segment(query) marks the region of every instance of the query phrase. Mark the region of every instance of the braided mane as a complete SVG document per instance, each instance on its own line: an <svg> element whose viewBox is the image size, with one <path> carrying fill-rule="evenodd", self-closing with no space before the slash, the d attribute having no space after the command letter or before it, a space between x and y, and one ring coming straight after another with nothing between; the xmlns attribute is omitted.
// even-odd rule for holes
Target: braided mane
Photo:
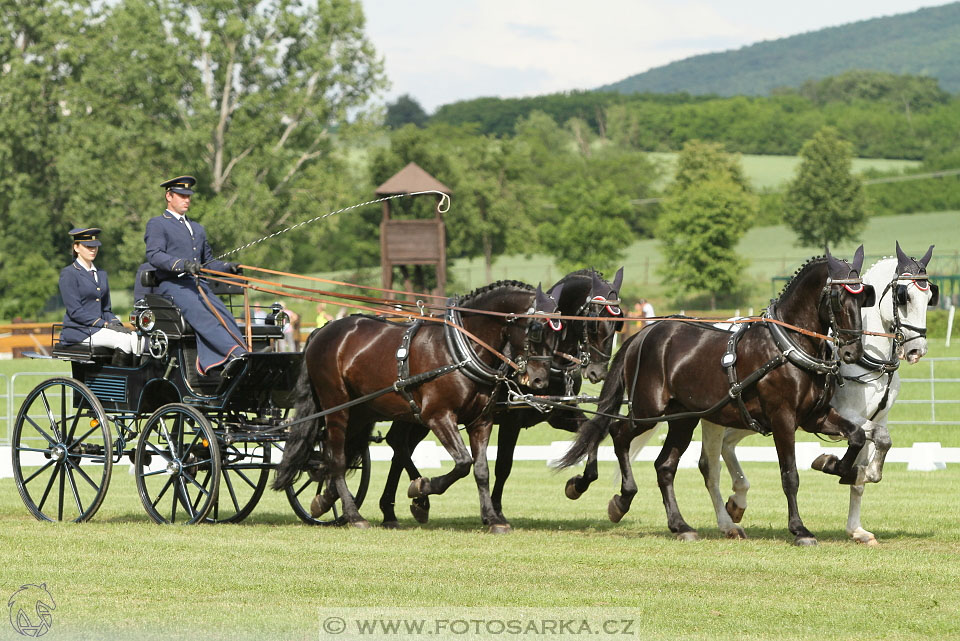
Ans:
<svg viewBox="0 0 960 641"><path fill-rule="evenodd" d="M461 297L461 304L467 303L480 296L500 289L509 288L519 289L530 292L536 291L534 287L524 282L513 280L502 280L480 287Z"/></svg>
<svg viewBox="0 0 960 641"><path fill-rule="evenodd" d="M826 256L814 256L796 270L792 277L783 287L774 302L780 303L792 290L798 281L801 274L815 266L820 265L826 262Z"/></svg>

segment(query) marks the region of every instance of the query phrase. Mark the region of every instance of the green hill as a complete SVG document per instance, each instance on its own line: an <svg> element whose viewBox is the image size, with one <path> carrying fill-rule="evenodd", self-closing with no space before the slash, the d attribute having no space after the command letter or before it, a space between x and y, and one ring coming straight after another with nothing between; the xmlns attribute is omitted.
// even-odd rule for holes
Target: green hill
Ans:
<svg viewBox="0 0 960 641"><path fill-rule="evenodd" d="M736 50L696 56L647 71L599 88L600 91L711 94L724 95L764 95L778 87L796 87L811 79L815 80L855 69L867 69L900 74L922 75L937 78L942 88L951 92L960 92L960 67L956 64L960 56L960 2L942 6L922 9L915 12L857 22L752 45Z"/></svg>

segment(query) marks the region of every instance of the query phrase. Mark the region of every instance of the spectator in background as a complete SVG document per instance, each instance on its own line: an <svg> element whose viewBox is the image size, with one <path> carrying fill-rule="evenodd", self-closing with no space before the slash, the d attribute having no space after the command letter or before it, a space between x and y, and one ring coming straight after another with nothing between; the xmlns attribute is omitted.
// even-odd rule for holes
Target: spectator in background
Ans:
<svg viewBox="0 0 960 641"><path fill-rule="evenodd" d="M318 303L316 309L316 327L319 328L324 326L329 321L333 320L332 316L327 312L324 303Z"/></svg>
<svg viewBox="0 0 960 641"><path fill-rule="evenodd" d="M633 316L636 317L651 318L656 316L654 308L648 300L642 298L634 305ZM652 321L636 321L636 328L638 331L647 325L651 324Z"/></svg>
<svg viewBox="0 0 960 641"><path fill-rule="evenodd" d="M287 308L281 303L281 307L284 313L287 317L287 321L284 325L283 330L283 346L282 351L293 352L299 351L300 319L300 315Z"/></svg>

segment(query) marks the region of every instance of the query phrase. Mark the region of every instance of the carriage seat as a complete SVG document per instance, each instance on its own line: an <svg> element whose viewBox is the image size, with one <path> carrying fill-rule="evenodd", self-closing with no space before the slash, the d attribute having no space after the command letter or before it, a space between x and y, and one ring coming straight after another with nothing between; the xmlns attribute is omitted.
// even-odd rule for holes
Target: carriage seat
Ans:
<svg viewBox="0 0 960 641"><path fill-rule="evenodd" d="M115 352L113 348L102 346L92 346L84 342L68 344L58 341L53 344L52 353L53 357L75 360L79 359L86 360L94 360L112 358Z"/></svg>
<svg viewBox="0 0 960 641"><path fill-rule="evenodd" d="M156 320L155 327L162 330L171 338L180 338L195 335L195 331L183 317L180 309L170 298L159 294L146 294L144 298L145 303L154 313ZM255 343L272 339L279 339L283 337L283 330L269 314L264 324L255 323L251 325L251 336ZM239 329L245 334L245 326L244 322L238 322Z"/></svg>

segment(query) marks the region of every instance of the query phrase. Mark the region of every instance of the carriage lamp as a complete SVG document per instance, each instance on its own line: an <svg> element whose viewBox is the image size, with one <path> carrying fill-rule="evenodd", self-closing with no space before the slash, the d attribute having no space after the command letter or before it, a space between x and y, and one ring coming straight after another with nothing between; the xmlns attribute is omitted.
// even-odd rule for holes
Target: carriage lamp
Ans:
<svg viewBox="0 0 960 641"><path fill-rule="evenodd" d="M100 424L98 419L94 418L93 417L90 421L90 427L93 428L99 427Z"/></svg>
<svg viewBox="0 0 960 641"><path fill-rule="evenodd" d="M144 309L137 315L136 322L137 326L144 332L150 332L155 327L156 319L154 312L149 309Z"/></svg>

